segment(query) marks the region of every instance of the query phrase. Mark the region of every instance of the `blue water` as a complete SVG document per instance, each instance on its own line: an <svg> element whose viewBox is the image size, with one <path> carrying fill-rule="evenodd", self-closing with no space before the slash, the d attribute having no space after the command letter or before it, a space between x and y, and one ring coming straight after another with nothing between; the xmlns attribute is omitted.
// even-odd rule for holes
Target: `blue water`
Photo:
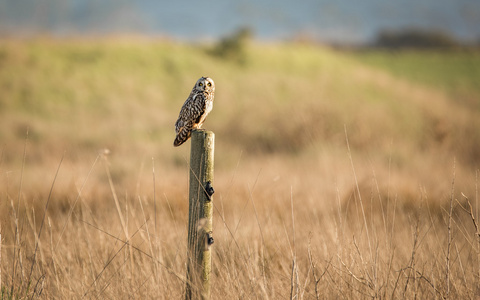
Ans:
<svg viewBox="0 0 480 300"><path fill-rule="evenodd" d="M202 1L184 0L175 1L139 0L0 0L0 35L11 35L49 34L61 36L79 34L141 34L170 37L182 40L202 40L215 39L231 32L238 28L247 26L253 29L257 38L270 40L289 39L301 36L317 40L354 43L362 43L373 39L379 30L388 29L415 28L444 31L466 41L480 41L480 0L339 0L335 1L321 0L301 0L297 1L273 0L248 0L244 1L222 0L206 0Z"/></svg>

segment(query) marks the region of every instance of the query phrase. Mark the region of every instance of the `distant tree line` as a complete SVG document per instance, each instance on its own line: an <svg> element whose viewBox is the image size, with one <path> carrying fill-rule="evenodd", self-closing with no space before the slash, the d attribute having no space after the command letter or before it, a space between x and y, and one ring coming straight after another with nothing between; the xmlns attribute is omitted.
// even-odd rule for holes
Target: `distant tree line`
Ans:
<svg viewBox="0 0 480 300"><path fill-rule="evenodd" d="M436 48L448 49L453 48L461 48L471 46L480 46L480 39L476 44L467 44L464 42L459 41L447 33L439 31L430 31L418 29L405 29L403 30L385 30L380 32L377 36L372 46L375 47L396 49L403 48L423 48L427 49Z"/></svg>
<svg viewBox="0 0 480 300"><path fill-rule="evenodd" d="M446 32L412 28L393 30L383 30L378 33L373 42L361 45L350 45L337 42L329 45L339 48L373 48L396 49L465 49L469 48L480 49L480 37L475 41L469 43L457 39ZM242 64L247 63L248 59L247 51L248 45L254 36L254 31L248 27L241 27L220 39L214 44L206 49L208 53L215 57ZM306 43L316 43L315 39L307 36L296 37L293 41L300 41Z"/></svg>
<svg viewBox="0 0 480 300"><path fill-rule="evenodd" d="M240 64L245 64L247 61L247 54L246 49L248 44L253 37L254 33L252 29L248 27L243 27L238 29L232 33L220 39L208 52L212 55L221 58L236 62Z"/></svg>

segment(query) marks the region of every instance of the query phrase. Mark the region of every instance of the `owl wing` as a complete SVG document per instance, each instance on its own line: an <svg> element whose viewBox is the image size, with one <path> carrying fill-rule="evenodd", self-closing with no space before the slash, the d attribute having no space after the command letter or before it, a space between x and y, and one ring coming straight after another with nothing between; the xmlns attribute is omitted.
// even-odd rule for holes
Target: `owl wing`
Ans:
<svg viewBox="0 0 480 300"><path fill-rule="evenodd" d="M200 120L205 111L206 103L204 94L196 94L187 99L180 112L179 117L175 124L175 130L177 135L174 142L174 146L179 146L185 142L191 136L191 131Z"/></svg>
<svg viewBox="0 0 480 300"><path fill-rule="evenodd" d="M194 125L199 123L201 118L204 114L206 109L206 99L204 94L202 93L201 93L194 96L194 111L192 115L194 120Z"/></svg>
<svg viewBox="0 0 480 300"><path fill-rule="evenodd" d="M177 147L184 143L186 141L190 138L191 134L191 131L193 127L193 121L189 120L191 121L183 122L180 118L176 123L176 136L174 142L174 146Z"/></svg>
<svg viewBox="0 0 480 300"><path fill-rule="evenodd" d="M178 119L175 124L176 134L184 127L188 127L188 125L192 126L198 123L202 116L205 112L206 108L206 102L204 94L196 94L191 97L189 97L182 107L179 115Z"/></svg>

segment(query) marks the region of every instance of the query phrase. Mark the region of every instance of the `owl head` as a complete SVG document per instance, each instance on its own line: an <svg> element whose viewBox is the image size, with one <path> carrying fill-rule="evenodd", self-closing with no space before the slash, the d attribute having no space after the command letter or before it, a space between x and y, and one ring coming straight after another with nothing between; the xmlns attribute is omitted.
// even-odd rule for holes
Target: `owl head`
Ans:
<svg viewBox="0 0 480 300"><path fill-rule="evenodd" d="M211 78L207 77L201 77L196 83L194 89L198 91L204 92L208 92L210 93L215 91L215 86L214 82Z"/></svg>

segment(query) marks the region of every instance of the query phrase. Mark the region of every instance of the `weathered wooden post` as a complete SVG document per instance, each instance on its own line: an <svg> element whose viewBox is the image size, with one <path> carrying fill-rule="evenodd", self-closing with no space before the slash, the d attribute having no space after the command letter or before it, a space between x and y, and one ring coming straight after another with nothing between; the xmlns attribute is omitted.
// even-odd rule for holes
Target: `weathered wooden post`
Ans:
<svg viewBox="0 0 480 300"><path fill-rule="evenodd" d="M213 244L212 229L212 215L213 211L212 198L213 192L214 156L214 133L210 131L200 130L193 130L191 136L191 144L189 186L189 213L188 234L186 299L210 299L210 277L212 265L211 260L211 245Z"/></svg>

